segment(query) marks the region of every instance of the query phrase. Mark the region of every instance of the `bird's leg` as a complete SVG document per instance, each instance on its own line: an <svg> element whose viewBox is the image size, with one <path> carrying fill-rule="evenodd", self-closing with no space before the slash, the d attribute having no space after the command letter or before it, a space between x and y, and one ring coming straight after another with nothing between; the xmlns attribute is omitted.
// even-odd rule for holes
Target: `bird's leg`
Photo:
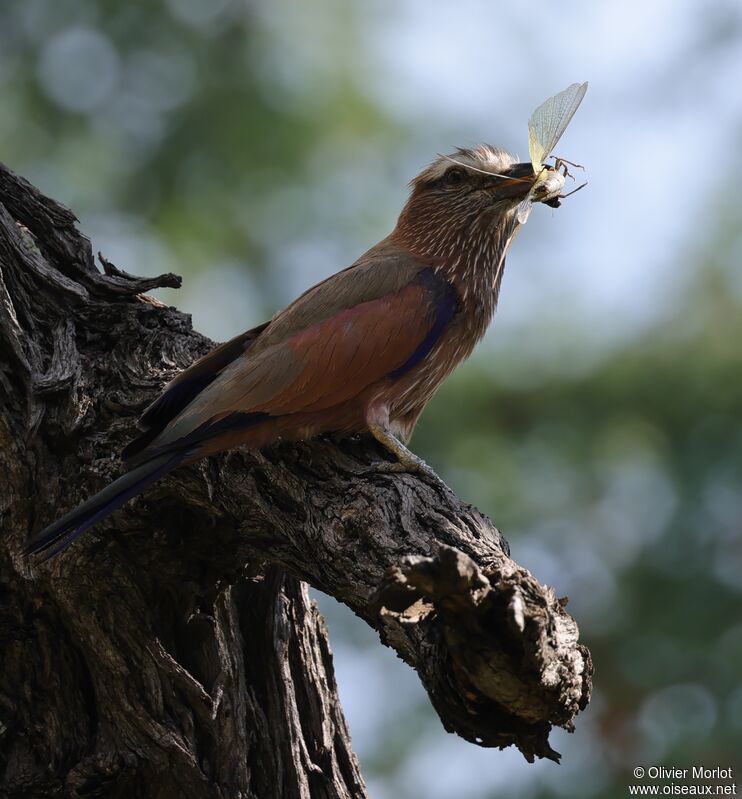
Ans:
<svg viewBox="0 0 742 799"><path fill-rule="evenodd" d="M374 465L373 471L379 473L397 473L402 472L419 473L439 479L433 470L420 458L413 453L387 429L382 425L369 422L368 429L375 438L398 458L396 463L385 462Z"/></svg>

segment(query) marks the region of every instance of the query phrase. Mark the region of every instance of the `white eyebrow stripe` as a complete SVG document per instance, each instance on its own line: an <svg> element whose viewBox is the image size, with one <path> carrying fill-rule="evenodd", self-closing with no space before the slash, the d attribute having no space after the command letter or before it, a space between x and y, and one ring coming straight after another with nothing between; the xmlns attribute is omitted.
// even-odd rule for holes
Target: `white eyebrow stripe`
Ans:
<svg viewBox="0 0 742 799"><path fill-rule="evenodd" d="M474 166L470 164L466 164L457 160L453 157L448 155L439 155L439 157L447 160L463 168L492 177L501 177L510 180L521 182L532 182L523 178L517 178L501 173L488 171Z"/></svg>
<svg viewBox="0 0 742 799"><path fill-rule="evenodd" d="M425 170L421 174L418 179L424 181L434 181L443 176L452 162L464 168L486 174L496 176L518 161L513 155L503 149L489 145L480 145L472 149L460 148L454 153L439 155L433 163Z"/></svg>

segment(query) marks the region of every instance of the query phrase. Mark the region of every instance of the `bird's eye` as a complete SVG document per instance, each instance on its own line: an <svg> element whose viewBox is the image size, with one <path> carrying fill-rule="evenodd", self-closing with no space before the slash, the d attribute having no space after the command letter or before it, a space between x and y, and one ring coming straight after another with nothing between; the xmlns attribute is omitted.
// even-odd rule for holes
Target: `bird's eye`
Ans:
<svg viewBox="0 0 742 799"><path fill-rule="evenodd" d="M445 176L446 183L450 185L455 185L459 184L464 180L466 176L464 170L460 168L455 167L448 170Z"/></svg>

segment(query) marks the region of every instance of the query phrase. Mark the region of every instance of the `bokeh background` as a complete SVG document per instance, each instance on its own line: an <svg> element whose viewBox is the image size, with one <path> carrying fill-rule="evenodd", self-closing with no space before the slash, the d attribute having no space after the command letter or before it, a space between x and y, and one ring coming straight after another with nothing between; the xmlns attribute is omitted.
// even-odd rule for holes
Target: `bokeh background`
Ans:
<svg viewBox="0 0 742 799"><path fill-rule="evenodd" d="M555 211L537 207L510 254L497 319L475 356L446 384L424 415L413 445L462 496L488 512L509 538L516 559L566 596L596 661L596 695L573 735L553 735L564 764L527 764L517 752L481 750L443 732L415 677L362 623L327 597L318 597L330 629L342 699L372 797L376 799L457 799L626 796L635 765L734 767L742 767L742 216L738 185L742 158L742 8L738 0L666 0L637 4L399 0L152 0L27 0L0 5L0 159L75 210L95 246L120 267L140 275L174 271L185 276L183 290L159 295L193 314L195 326L220 341L262 321L308 285L346 265L392 228L410 178L437 153L486 140L527 155L526 119L535 106L573 81L590 80L589 94L557 151L587 166L588 187Z"/></svg>

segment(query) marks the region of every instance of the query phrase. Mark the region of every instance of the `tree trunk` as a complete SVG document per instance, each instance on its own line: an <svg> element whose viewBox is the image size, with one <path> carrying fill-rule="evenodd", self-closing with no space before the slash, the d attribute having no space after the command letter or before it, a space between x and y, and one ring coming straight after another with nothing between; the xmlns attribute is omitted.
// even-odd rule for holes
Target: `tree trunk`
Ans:
<svg viewBox="0 0 742 799"><path fill-rule="evenodd" d="M0 549L0 790L13 797L305 797L366 797L337 695L329 646L321 617L307 596L306 581L345 603L418 673L446 729L482 746L516 745L528 759L558 756L547 743L553 724L570 729L574 715L589 701L591 664L565 603L510 559L506 544L488 519L456 498L441 482L420 476L373 473L373 463L388 456L371 438L320 441L223 454L168 476L46 565L35 564L21 554L27 538L121 473L116 454L132 436L137 416L171 376L214 345L191 329L189 317L141 294L149 288L180 285L176 275L134 279L101 258L104 274L95 268L89 242L77 231L73 214L0 166L0 451L2 542Z"/></svg>

